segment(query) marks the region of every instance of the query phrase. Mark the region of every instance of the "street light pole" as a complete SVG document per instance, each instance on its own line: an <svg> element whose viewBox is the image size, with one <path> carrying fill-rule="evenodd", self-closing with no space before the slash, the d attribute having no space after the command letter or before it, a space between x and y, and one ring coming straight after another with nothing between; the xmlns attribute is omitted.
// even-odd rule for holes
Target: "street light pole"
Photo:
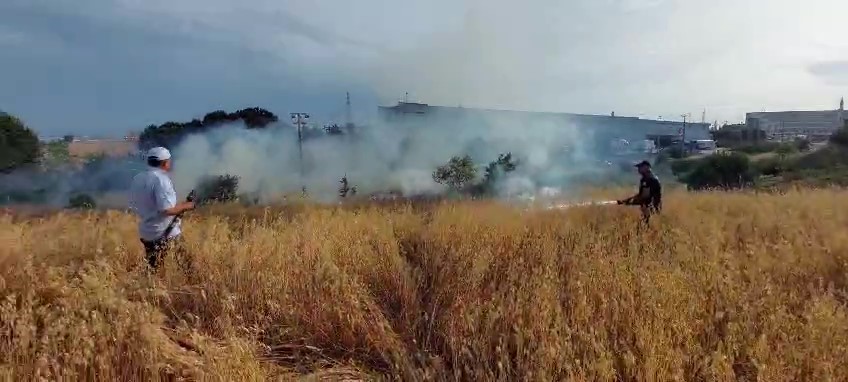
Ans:
<svg viewBox="0 0 848 382"><path fill-rule="evenodd" d="M680 145L681 154L683 154L684 153L685 143L686 130L687 114L682 114L683 120L683 127L682 125L680 140L681 140Z"/></svg>
<svg viewBox="0 0 848 382"><path fill-rule="evenodd" d="M303 129L307 124L309 117L309 113L301 113L290 113L291 118L293 123L297 129L298 141L299 163L299 170L301 181L304 182L304 173L303 150L302 144L303 142ZM302 184L303 190L305 194L305 184Z"/></svg>

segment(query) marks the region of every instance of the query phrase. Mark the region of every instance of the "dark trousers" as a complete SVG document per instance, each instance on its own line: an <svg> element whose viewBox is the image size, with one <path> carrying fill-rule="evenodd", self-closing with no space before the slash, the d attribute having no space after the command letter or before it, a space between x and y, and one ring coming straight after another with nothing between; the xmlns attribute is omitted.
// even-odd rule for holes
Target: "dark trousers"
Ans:
<svg viewBox="0 0 848 382"><path fill-rule="evenodd" d="M641 205L640 207L643 217L643 222L645 225L649 224L651 216L659 213L659 207L658 207L651 205Z"/></svg>
<svg viewBox="0 0 848 382"><path fill-rule="evenodd" d="M155 270L160 267L164 258L169 254L175 254L180 265L186 265L187 258L180 235L172 238L153 241L140 240L145 248L145 256L148 266Z"/></svg>

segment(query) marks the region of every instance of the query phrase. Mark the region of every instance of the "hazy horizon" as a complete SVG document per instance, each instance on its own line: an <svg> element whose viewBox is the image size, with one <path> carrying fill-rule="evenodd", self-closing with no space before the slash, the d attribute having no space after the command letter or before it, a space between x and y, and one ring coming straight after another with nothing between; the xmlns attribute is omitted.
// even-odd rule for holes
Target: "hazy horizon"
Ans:
<svg viewBox="0 0 848 382"><path fill-rule="evenodd" d="M741 122L746 111L835 109L841 96L848 95L848 46L844 34L848 3L834 0L805 1L765 0L696 2L677 0L579 0L564 4L551 0L532 0L520 4L499 0L400 2L373 0L355 2L293 0L282 3L269 0L190 0L174 3L163 0L6 0L0 4L0 110L16 115L44 137L65 134L115 136L170 120L186 121L217 109L230 110L256 106L266 108L286 120L289 112L308 111L321 120L343 120L345 92L351 92L355 117L364 119L376 112L376 106L393 104L409 92L409 100L437 105L609 115L614 110L617 115L678 120L683 112L699 122L705 108L707 122Z"/></svg>

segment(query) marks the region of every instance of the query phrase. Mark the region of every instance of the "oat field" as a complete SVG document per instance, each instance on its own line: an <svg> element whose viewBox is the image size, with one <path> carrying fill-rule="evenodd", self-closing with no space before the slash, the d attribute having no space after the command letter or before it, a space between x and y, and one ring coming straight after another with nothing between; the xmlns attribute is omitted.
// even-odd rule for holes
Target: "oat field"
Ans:
<svg viewBox="0 0 848 382"><path fill-rule="evenodd" d="M669 192L662 215L642 229L637 209L615 206L577 208L563 211L528 211L484 201L422 206L360 206L354 209L302 206L298 208L222 206L193 212L183 228L192 267L182 267L171 257L157 275L145 273L133 216L121 212L57 214L38 218L0 214L0 379L12 381L47 380L155 381L160 380L247 381L281 380L748 381L848 381L848 190L796 190L782 195Z"/></svg>

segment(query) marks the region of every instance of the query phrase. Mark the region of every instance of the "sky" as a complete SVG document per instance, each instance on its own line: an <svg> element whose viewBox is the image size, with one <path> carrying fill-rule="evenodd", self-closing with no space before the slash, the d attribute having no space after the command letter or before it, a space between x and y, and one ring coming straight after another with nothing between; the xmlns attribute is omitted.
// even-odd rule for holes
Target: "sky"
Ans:
<svg viewBox="0 0 848 382"><path fill-rule="evenodd" d="M679 120L685 112L698 121L706 109L706 121L741 122L746 111L836 108L841 96L848 95L848 3L843 0L522 0L354 0L0 0L0 110L16 115L42 135L121 135L148 125L202 117L206 112L257 106L267 108L287 120L288 112L309 112L324 121L343 120L345 91L351 93L355 118L364 120L375 113L377 105L390 105L403 98L437 105L624 115Z"/></svg>

